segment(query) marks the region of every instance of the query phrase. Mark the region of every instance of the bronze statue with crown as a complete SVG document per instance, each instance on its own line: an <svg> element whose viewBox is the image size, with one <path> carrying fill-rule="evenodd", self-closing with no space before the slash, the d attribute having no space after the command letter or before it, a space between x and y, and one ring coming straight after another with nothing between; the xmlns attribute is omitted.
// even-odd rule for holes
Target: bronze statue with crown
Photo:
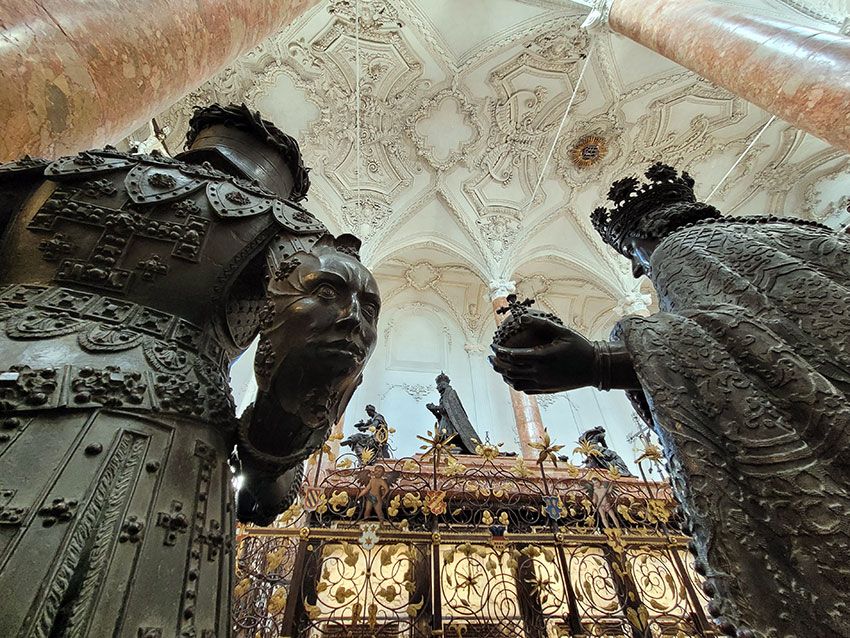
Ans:
<svg viewBox="0 0 850 638"><path fill-rule="evenodd" d="M435 380L440 397L439 404L428 403L426 407L437 419L437 428L446 435L455 435L451 445L456 446L461 454L474 454L477 444L481 440L470 421L456 390L451 386L450 378L442 371Z"/></svg>
<svg viewBox="0 0 850 638"><path fill-rule="evenodd" d="M608 193L614 207L595 210L591 221L603 240L631 261L634 277L648 276L657 291L659 311L648 317L628 316L619 321L610 340L594 342L550 318L519 312L520 331L494 339L492 365L515 388L530 394L562 391L587 386L628 391L664 444L671 477L694 541L697 570L706 576L705 591L713 597L708 609L725 634L742 637L850 635L850 567L844 558L850 551L850 473L845 455L850 438L850 237L813 222L787 216L730 217L696 198L693 178L659 162L646 171L647 183L630 176L615 183Z"/></svg>

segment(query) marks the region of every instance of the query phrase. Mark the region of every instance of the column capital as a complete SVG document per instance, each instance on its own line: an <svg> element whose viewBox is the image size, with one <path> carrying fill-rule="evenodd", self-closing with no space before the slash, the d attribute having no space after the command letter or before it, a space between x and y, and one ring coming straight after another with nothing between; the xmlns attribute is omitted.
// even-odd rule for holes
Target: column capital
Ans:
<svg viewBox="0 0 850 638"><path fill-rule="evenodd" d="M593 4L589 13L580 27L588 32L592 32L609 29L609 15L614 0L594 0Z"/></svg>
<svg viewBox="0 0 850 638"><path fill-rule="evenodd" d="M516 281L495 279L488 282L490 300L493 301L500 298L504 298L516 292Z"/></svg>
<svg viewBox="0 0 850 638"><path fill-rule="evenodd" d="M618 305L615 309L615 311L620 317L633 314L645 315L649 314L649 306L652 302L651 296L637 291L625 294L620 300Z"/></svg>

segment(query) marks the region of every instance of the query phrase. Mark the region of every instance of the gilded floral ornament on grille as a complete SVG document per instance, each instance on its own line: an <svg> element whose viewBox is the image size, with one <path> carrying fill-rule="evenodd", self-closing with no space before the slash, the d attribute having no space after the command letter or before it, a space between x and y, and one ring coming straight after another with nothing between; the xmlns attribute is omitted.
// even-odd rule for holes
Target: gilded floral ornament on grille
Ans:
<svg viewBox="0 0 850 638"><path fill-rule="evenodd" d="M530 444L531 447L539 451L537 462L541 467L546 460L550 460L556 468L557 466L557 460L556 453L564 447L563 445L553 445L549 434L548 430L544 429L544 435L542 440L538 442L534 442Z"/></svg>
<svg viewBox="0 0 850 638"><path fill-rule="evenodd" d="M475 443L475 454L482 457L486 460L491 461L498 457L500 453L500 448L505 444L503 443L493 444L488 441L483 442L483 443L474 438L472 438L473 443Z"/></svg>
<svg viewBox="0 0 850 638"><path fill-rule="evenodd" d="M405 461L401 469L406 472L417 472L419 469L419 467L415 460L409 459Z"/></svg>
<svg viewBox="0 0 850 638"><path fill-rule="evenodd" d="M457 434L448 435L445 431L437 430L434 432L427 430L427 438L417 435L416 438L422 441L426 444L419 447L423 452L421 459L422 462L427 462L432 458L436 459L441 455L446 455L446 458L455 458L451 452L449 447L451 443L457 436Z"/></svg>
<svg viewBox="0 0 850 638"><path fill-rule="evenodd" d="M578 444L578 446L573 449L573 454L579 454L586 457L600 456L601 454L600 450L590 442L584 439L581 439Z"/></svg>
<svg viewBox="0 0 850 638"><path fill-rule="evenodd" d="M446 465L444 471L445 475L449 477L456 476L462 474L466 471L466 468L454 458L452 456L446 460Z"/></svg>
<svg viewBox="0 0 850 638"><path fill-rule="evenodd" d="M639 463L644 460L647 460L653 463L661 462L663 459L663 454L661 449L657 446L651 443L647 443L642 451L642 452L636 459L636 463Z"/></svg>
<svg viewBox="0 0 850 638"><path fill-rule="evenodd" d="M586 135L579 139L571 148L569 153L572 163L579 168L587 168L601 161L606 155L608 151L607 143L605 139L596 135Z"/></svg>
<svg viewBox="0 0 850 638"><path fill-rule="evenodd" d="M531 476L531 472L521 456L518 456L515 462L510 469L515 475L521 478L526 478Z"/></svg>
<svg viewBox="0 0 850 638"><path fill-rule="evenodd" d="M277 588L267 602L267 611L269 615L273 616L278 614L283 611L286 603L287 591L285 588Z"/></svg>

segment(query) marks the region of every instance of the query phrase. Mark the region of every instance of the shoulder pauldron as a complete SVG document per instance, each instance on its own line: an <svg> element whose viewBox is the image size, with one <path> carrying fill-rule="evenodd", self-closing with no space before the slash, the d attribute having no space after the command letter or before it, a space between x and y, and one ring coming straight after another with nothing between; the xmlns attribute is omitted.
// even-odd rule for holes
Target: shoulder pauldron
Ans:
<svg viewBox="0 0 850 638"><path fill-rule="evenodd" d="M80 152L76 157L63 157L49 164L45 161L28 158L0 166L0 173L17 173L43 170L45 176L55 181L70 182L100 174L129 169L124 179L124 185L131 201L136 204L160 204L184 199L188 195L203 189L212 210L221 218L243 218L272 212L274 218L284 229L296 234L313 234L327 231L325 226L306 210L293 202L281 199L257 184L228 175L207 165L192 165L161 155L133 155L110 149Z"/></svg>

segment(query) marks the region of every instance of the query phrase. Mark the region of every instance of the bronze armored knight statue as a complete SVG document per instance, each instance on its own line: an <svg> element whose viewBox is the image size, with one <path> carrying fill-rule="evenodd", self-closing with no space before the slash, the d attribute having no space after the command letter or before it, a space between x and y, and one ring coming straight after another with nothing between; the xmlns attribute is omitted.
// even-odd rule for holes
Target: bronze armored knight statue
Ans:
<svg viewBox="0 0 850 638"><path fill-rule="evenodd" d="M627 317L619 322L611 341L590 342L574 331L545 317L521 316L517 319L530 347L494 342L493 365L514 388L530 393L553 392L586 386L629 390L663 442L673 483L693 536L698 570L706 576L705 590L714 597L708 608L727 636L850 636L850 566L850 476L846 454L850 444L850 237L821 225L793 218L724 216L712 206L696 201L690 176L658 163L646 171L647 185L629 177L614 184L608 194L615 207L595 210L592 222L604 240L632 262L635 278L647 274L658 294L660 311L648 317Z"/></svg>
<svg viewBox="0 0 850 638"><path fill-rule="evenodd" d="M230 549L236 511L228 462L232 452L243 483L238 499L241 520L266 523L290 503L300 484L302 460L321 446L349 400L374 345L380 301L375 281L357 258L358 241L351 236L331 237L319 221L297 204L310 184L295 140L244 107L214 105L197 111L191 122L186 152L173 159L159 155L132 155L105 148L50 162L28 158L0 167L0 221L4 225L0 267L0 586L4 592L0 625L2 636L229 636L229 607L233 559ZM227 382L228 365L259 333L260 344L255 366L260 391L253 408L237 422Z"/></svg>

